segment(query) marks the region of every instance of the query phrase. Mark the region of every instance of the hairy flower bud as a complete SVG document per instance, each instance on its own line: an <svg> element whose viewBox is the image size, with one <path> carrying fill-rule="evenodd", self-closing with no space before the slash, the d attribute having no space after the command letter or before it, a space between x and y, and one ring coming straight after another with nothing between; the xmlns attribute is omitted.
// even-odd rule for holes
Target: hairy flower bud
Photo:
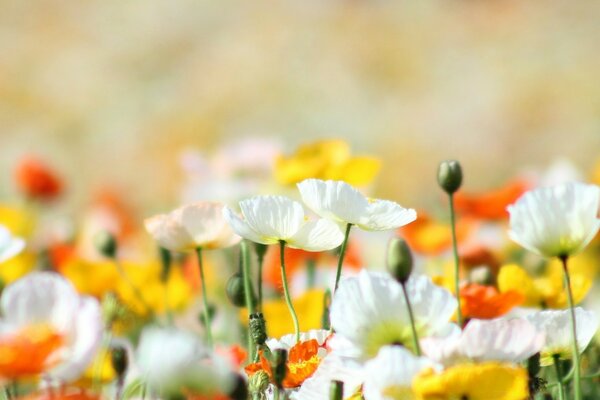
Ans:
<svg viewBox="0 0 600 400"><path fill-rule="evenodd" d="M262 370L257 371L257 372L250 376L249 381L249 392L253 395L263 393L268 388L269 384L269 377L267 373Z"/></svg>
<svg viewBox="0 0 600 400"><path fill-rule="evenodd" d="M399 282L403 284L407 282L413 269L413 258L412 253L405 240L398 237L393 237L388 245L387 260L387 267L390 274Z"/></svg>
<svg viewBox="0 0 600 400"><path fill-rule="evenodd" d="M266 322L262 313L254 313L249 315L249 329L250 335L253 341L256 345L260 346L264 345L268 337L266 331Z"/></svg>
<svg viewBox="0 0 600 400"><path fill-rule="evenodd" d="M450 195L456 192L461 186L463 177L462 170L461 166L459 162L455 160L448 160L440 163L437 177L438 183L443 190Z"/></svg>

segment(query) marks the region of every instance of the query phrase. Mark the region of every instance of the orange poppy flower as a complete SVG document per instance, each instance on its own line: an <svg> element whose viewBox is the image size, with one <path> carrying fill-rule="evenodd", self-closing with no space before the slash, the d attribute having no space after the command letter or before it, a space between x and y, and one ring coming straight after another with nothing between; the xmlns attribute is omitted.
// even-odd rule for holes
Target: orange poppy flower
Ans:
<svg viewBox="0 0 600 400"><path fill-rule="evenodd" d="M432 218L425 212L420 210L416 221L402 227L398 231L401 236L406 240L411 249L419 253L430 255L437 255L451 248L452 244L452 235L449 223L437 221ZM462 218L457 221L456 226L457 241L460 244L465 241L476 226L475 220Z"/></svg>
<svg viewBox="0 0 600 400"><path fill-rule="evenodd" d="M15 173L15 178L18 188L28 197L43 200L50 200L55 198L61 194L63 190L63 183L56 173L39 160L33 157L26 157L18 164Z"/></svg>
<svg viewBox="0 0 600 400"><path fill-rule="evenodd" d="M24 397L20 397L19 399L24 400L100 400L100 396L96 394L91 393L88 391L78 389L75 391L70 391L72 389L62 388L57 391L53 390L49 390L45 392L41 392L30 394Z"/></svg>
<svg viewBox="0 0 600 400"><path fill-rule="evenodd" d="M301 270L312 260L316 265L331 266L333 267L337 265L338 257L337 255L327 251L323 252L310 252L299 249L285 247L284 253L286 270L289 280L293 280L293 275ZM273 249L267 252L264 262L264 272L263 270L264 281L268 283L279 290L282 290L282 283L280 267L280 258L279 249ZM361 267L362 263L357 242L349 240L344 260L344 265L357 270Z"/></svg>
<svg viewBox="0 0 600 400"><path fill-rule="evenodd" d="M241 367L247 358L248 354L246 350L239 345L235 344L227 347L217 347L215 351L218 354L224 357L230 361L233 366L237 369L241 368Z"/></svg>
<svg viewBox="0 0 600 400"><path fill-rule="evenodd" d="M466 318L490 319L502 316L508 312L513 308L521 304L525 301L525 296L517 291L512 290L500 293L496 287L471 283L462 286L460 290L462 315Z"/></svg>
<svg viewBox="0 0 600 400"><path fill-rule="evenodd" d="M307 341L298 343L291 348L288 353L288 357L286 365L286 375L282 383L284 388L294 388L298 387L308 378L312 376L318 367L321 360L318 353L320 347L316 339L312 339ZM269 361L261 354L260 358L260 362L248 365L245 369L246 373L251 376L260 370L265 371L272 380L273 378Z"/></svg>
<svg viewBox="0 0 600 400"><path fill-rule="evenodd" d="M0 377L7 379L14 380L21 378L35 376L40 374L52 366L52 354L63 345L63 337L48 326L44 324L41 325L32 325L25 328L16 333L0 338Z"/></svg>
<svg viewBox="0 0 600 400"><path fill-rule="evenodd" d="M455 196L455 203L456 211L461 215L487 220L499 220L508 218L507 206L513 203L525 192L530 189L532 185L527 181L523 179L515 179L500 188L483 193L477 194L466 193L461 191L457 192Z"/></svg>

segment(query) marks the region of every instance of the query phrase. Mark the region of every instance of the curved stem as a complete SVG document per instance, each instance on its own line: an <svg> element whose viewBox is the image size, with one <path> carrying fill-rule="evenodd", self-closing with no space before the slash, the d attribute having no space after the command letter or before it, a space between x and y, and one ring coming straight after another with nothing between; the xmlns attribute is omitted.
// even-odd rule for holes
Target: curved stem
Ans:
<svg viewBox="0 0 600 400"><path fill-rule="evenodd" d="M403 293L406 304L408 311L411 324L413 344L415 351L417 356L421 356L421 351L418 337L416 329L414 317L409 297L406 288L406 286L403 282L402 287Z"/></svg>
<svg viewBox="0 0 600 400"><path fill-rule="evenodd" d="M347 244L352 224L348 223L346 227L344 239L342 243L338 261L335 283L334 288L334 292L337 290L341 276L342 268L345 255L347 247Z"/></svg>
<svg viewBox="0 0 600 400"><path fill-rule="evenodd" d="M280 241L280 251L281 271L284 293L285 300L293 320L296 342L299 342L300 336L300 332L298 318L296 313L290 296L287 279L286 270L284 262L284 257L285 241Z"/></svg>
<svg viewBox="0 0 600 400"><path fill-rule="evenodd" d="M559 356L557 355L553 355L554 364L555 368L557 382L558 386L559 396L559 400L564 400L565 396L564 386L563 382L562 371L560 364Z"/></svg>
<svg viewBox="0 0 600 400"><path fill-rule="evenodd" d="M211 348L213 343L212 339L211 324L211 319L209 310L209 306L204 272L202 256L202 250L200 246L196 250L198 260L199 268L201 283L202 296L203 306L203 317L205 328L207 345Z"/></svg>
<svg viewBox="0 0 600 400"><path fill-rule="evenodd" d="M564 282L567 293L568 303L571 318L573 365L573 369L574 373L573 377L574 383L574 400L580 400L582 399L580 380L581 380L580 361L580 357L577 339L576 319L572 291L570 281L570 277L568 269L568 256L561 256L560 259L562 261L564 274Z"/></svg>
<svg viewBox="0 0 600 400"><path fill-rule="evenodd" d="M454 199L453 194L449 194L450 217L451 221L451 227L453 250L454 262L455 266L454 270L455 276L455 292L458 303L457 312L457 318L458 324L461 329L463 328L463 319L461 306L460 289L460 275L459 277L460 269L459 258L457 245L456 228L455 214L454 203Z"/></svg>

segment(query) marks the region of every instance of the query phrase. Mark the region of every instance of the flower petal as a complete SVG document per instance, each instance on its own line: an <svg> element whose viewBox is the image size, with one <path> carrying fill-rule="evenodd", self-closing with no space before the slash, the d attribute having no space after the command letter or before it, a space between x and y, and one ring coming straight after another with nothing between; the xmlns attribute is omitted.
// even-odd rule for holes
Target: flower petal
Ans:
<svg viewBox="0 0 600 400"><path fill-rule="evenodd" d="M293 237L289 238L286 242L289 247L301 249L308 251L321 251L330 250L341 245L344 239L344 234L339 225L331 221L322 219L306 222L302 227Z"/></svg>

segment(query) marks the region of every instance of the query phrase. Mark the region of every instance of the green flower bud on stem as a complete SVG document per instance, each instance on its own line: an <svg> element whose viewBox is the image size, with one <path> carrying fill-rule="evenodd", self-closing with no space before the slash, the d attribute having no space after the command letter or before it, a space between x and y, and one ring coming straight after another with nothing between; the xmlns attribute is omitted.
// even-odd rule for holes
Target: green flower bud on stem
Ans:
<svg viewBox="0 0 600 400"><path fill-rule="evenodd" d="M171 252L163 247L159 247L159 254L162 268L161 271L161 281L163 282L167 282L169 275L172 261Z"/></svg>
<svg viewBox="0 0 600 400"><path fill-rule="evenodd" d="M249 329L251 337L253 341L256 345L260 346L264 345L268 337L266 331L266 322L264 318L262 313L254 313L249 315Z"/></svg>
<svg viewBox="0 0 600 400"><path fill-rule="evenodd" d="M117 243L115 238L113 234L108 231L104 230L96 233L93 239L95 247L100 253L106 257L111 259L115 259L117 250Z"/></svg>
<svg viewBox="0 0 600 400"><path fill-rule="evenodd" d="M228 280L226 284L226 294L229 300L234 306L238 307L242 307L246 306L245 290L244 285L244 279L241 273L237 272L232 275Z"/></svg>
<svg viewBox="0 0 600 400"><path fill-rule="evenodd" d="M455 193L461 186L463 177L462 170L461 166L459 162L455 160L448 160L440 163L438 170L437 179L440 186L447 194L451 195Z"/></svg>
<svg viewBox="0 0 600 400"><path fill-rule="evenodd" d="M390 274L399 282L403 284L407 282L412 272L413 266L413 258L412 253L405 240L398 237L393 237L388 245L387 260L387 267Z"/></svg>
<svg viewBox="0 0 600 400"><path fill-rule="evenodd" d="M254 243L254 248L256 255L259 260L263 258L264 258L265 255L268 249L268 246L264 244L258 243Z"/></svg>
<svg viewBox="0 0 600 400"><path fill-rule="evenodd" d="M334 380L331 382L330 391L330 397L329 395L330 400L343 400L343 389L344 385L342 381Z"/></svg>
<svg viewBox="0 0 600 400"><path fill-rule="evenodd" d="M118 347L113 348L111 352L111 360L112 366L118 378L122 379L128 367L128 357L126 349L120 346L116 346Z"/></svg>
<svg viewBox="0 0 600 400"><path fill-rule="evenodd" d="M269 376L264 370L260 370L255 373L249 378L249 391L253 396L263 394L267 389L269 385Z"/></svg>

